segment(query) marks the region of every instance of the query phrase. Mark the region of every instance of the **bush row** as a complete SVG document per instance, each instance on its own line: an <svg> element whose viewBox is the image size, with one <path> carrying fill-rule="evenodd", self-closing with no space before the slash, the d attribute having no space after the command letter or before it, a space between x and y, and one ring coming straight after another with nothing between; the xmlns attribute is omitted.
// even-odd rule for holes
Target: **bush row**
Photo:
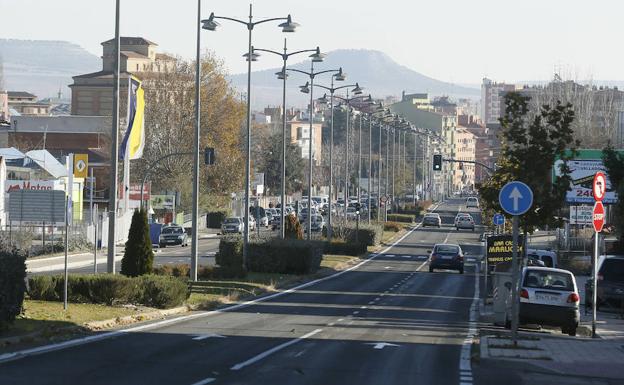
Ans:
<svg viewBox="0 0 624 385"><path fill-rule="evenodd" d="M393 222L409 223L413 223L415 221L415 217L414 215L402 214L388 214L387 216L387 220Z"/></svg>
<svg viewBox="0 0 624 385"><path fill-rule="evenodd" d="M14 251L1 250L0 253L0 331L7 328L21 312L23 303L25 288L25 280L26 274L25 257Z"/></svg>
<svg viewBox="0 0 624 385"><path fill-rule="evenodd" d="M222 223L226 218L228 214L227 212L223 211L218 211L216 212L210 212L205 215L207 215L206 220L207 228L219 229L220 228Z"/></svg>
<svg viewBox="0 0 624 385"><path fill-rule="evenodd" d="M323 246L323 253L326 254L340 255L359 256L367 252L367 246L365 243L361 243L338 241L327 242L325 241L320 241Z"/></svg>
<svg viewBox="0 0 624 385"><path fill-rule="evenodd" d="M351 224L347 226L332 226L332 237L349 243L361 243L367 246L375 246L380 244L383 233L383 226L376 224L360 224L359 230L357 226ZM327 232L325 228L323 231L323 236L327 237Z"/></svg>
<svg viewBox="0 0 624 385"><path fill-rule="evenodd" d="M188 286L185 280L173 277L152 275L146 275L132 278L120 275L110 275L70 275L68 282L68 300L72 302L90 303L110 305L119 304L138 304L158 308L169 308L182 305L189 295ZM64 278L61 274L53 276L33 276L28 279L28 294L30 298L36 300L58 301L63 300Z"/></svg>
<svg viewBox="0 0 624 385"><path fill-rule="evenodd" d="M399 232L402 228L403 227L400 223L396 222L385 222L384 225L384 231L390 231Z"/></svg>

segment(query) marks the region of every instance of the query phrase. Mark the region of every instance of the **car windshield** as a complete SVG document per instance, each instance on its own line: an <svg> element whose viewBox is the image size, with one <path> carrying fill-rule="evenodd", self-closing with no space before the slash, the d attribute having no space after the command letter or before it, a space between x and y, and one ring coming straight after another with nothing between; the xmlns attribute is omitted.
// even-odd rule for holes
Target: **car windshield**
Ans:
<svg viewBox="0 0 624 385"><path fill-rule="evenodd" d="M423 218L428 219L437 219L438 217L436 215L430 214L428 214Z"/></svg>
<svg viewBox="0 0 624 385"><path fill-rule="evenodd" d="M460 253L459 252L459 248L458 246L450 245L436 245L434 251L435 253L454 254Z"/></svg>
<svg viewBox="0 0 624 385"><path fill-rule="evenodd" d="M180 227L167 227L162 230L162 234L181 234L184 232L182 228Z"/></svg>
<svg viewBox="0 0 624 385"><path fill-rule="evenodd" d="M224 223L229 224L238 224L240 223L240 219L238 218L227 218L224 222Z"/></svg>
<svg viewBox="0 0 624 385"><path fill-rule="evenodd" d="M567 273L548 270L528 270L524 280L523 287L555 290L570 291L574 291L574 287L572 275Z"/></svg>
<svg viewBox="0 0 624 385"><path fill-rule="evenodd" d="M603 263L600 270L602 275L605 280L611 281L615 281L624 282L624 259L617 259L606 259Z"/></svg>

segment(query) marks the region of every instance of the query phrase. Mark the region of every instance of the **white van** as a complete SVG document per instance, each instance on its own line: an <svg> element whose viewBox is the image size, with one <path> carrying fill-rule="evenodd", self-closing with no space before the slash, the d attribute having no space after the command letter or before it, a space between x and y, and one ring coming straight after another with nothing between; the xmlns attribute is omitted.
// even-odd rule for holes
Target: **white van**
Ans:
<svg viewBox="0 0 624 385"><path fill-rule="evenodd" d="M558 267L558 262L556 253L553 251L541 249L531 249L527 248L527 258L534 258L539 260L543 262L545 267L556 268Z"/></svg>

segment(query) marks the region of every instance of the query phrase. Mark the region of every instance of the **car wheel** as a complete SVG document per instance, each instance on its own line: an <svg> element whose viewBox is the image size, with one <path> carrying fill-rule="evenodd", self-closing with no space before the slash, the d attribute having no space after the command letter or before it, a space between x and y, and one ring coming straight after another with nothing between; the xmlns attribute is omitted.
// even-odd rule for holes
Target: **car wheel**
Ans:
<svg viewBox="0 0 624 385"><path fill-rule="evenodd" d="M459 274L464 274L464 270L462 267L459 271Z"/></svg>
<svg viewBox="0 0 624 385"><path fill-rule="evenodd" d="M430 265L429 270L430 273L434 272L434 267L433 269Z"/></svg>
<svg viewBox="0 0 624 385"><path fill-rule="evenodd" d="M164 248L167 246L164 244L159 244L159 248Z"/></svg>

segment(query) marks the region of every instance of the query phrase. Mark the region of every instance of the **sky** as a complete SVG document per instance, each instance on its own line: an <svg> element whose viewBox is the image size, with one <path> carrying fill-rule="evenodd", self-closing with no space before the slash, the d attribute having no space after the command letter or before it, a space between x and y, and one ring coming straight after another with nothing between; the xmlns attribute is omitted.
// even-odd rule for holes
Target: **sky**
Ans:
<svg viewBox="0 0 624 385"><path fill-rule="evenodd" d="M451 0L331 0L302 1L298 0L252 0L256 20L291 15L302 27L294 34L283 34L275 22L258 25L253 31L253 45L259 48L280 50L286 35L291 49L308 49L318 46L325 52L345 48L363 48L383 51L400 64L437 79L462 84L478 84L484 76L497 81L549 80L556 71L571 79L623 80L624 51L618 45L623 29L624 1L616 0ZM101 42L114 37L115 0L0 0L0 38L63 40L78 44L90 52L101 56ZM158 44L160 51L188 58L195 56L197 0L121 0L121 36L141 36ZM217 32L201 31L201 50L211 50L222 59L230 73L245 72L246 64L241 55L247 50L247 29L242 25L223 20ZM250 2L237 0L202 0L202 18L207 18L211 11L217 15L247 19ZM279 56L265 55L253 67L257 69L273 68L281 65Z"/></svg>

